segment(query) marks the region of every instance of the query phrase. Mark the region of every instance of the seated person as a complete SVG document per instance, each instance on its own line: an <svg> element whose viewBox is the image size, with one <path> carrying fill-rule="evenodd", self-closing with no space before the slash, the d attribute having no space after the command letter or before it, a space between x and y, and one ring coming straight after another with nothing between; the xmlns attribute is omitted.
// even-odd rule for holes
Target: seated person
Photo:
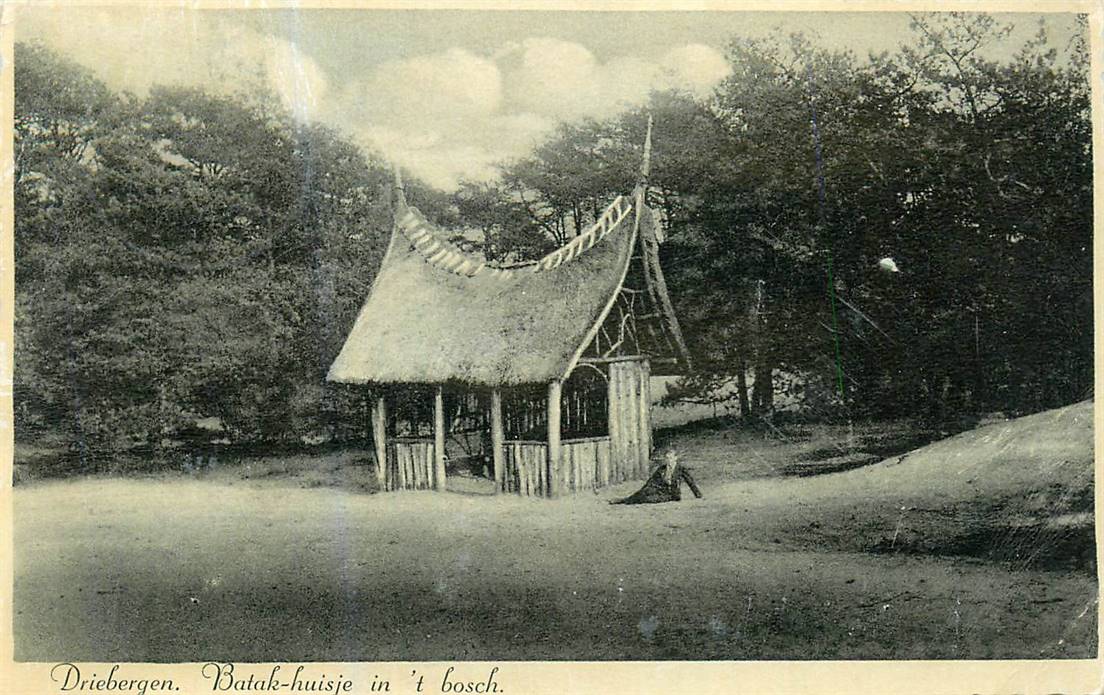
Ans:
<svg viewBox="0 0 1104 695"><path fill-rule="evenodd" d="M696 498L701 499L703 495L687 469L679 464L677 454L672 448L665 452L665 463L657 468L645 483L642 488L628 497L610 502L612 504L639 504L681 501L681 486L684 481L690 488Z"/></svg>

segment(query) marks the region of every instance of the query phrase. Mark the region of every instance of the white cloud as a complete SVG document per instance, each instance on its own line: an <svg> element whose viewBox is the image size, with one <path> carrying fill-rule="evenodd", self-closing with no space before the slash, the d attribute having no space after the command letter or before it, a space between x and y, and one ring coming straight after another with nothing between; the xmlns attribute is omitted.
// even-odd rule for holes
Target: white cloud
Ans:
<svg viewBox="0 0 1104 695"><path fill-rule="evenodd" d="M555 119L530 112L522 112L499 115L492 119L485 134L478 139L489 145L493 143L514 155L521 155L533 148L552 132L557 123Z"/></svg>
<svg viewBox="0 0 1104 695"><path fill-rule="evenodd" d="M494 60L476 55L464 49L452 49L381 63L362 80L351 83L344 92L340 113L330 118L356 134L361 141L435 186L451 190L462 178L492 179L496 172L493 166L506 153L513 153L528 124L524 119L501 125L503 91L502 76ZM496 133L496 124L506 131Z"/></svg>
<svg viewBox="0 0 1104 695"><path fill-rule="evenodd" d="M662 58L660 62L663 77L671 87L680 87L699 95L706 95L722 80L730 74L731 69L722 53L714 48L701 44L690 44L669 50Z"/></svg>
<svg viewBox="0 0 1104 695"><path fill-rule="evenodd" d="M419 132L384 126L369 126L358 132L358 138L365 144L383 152L393 162L403 168L413 172L430 185L446 190L454 189L461 179L490 180L498 174L495 165L500 158L498 150L444 137L438 132Z"/></svg>
<svg viewBox="0 0 1104 695"><path fill-rule="evenodd" d="M623 56L612 60L604 66L600 90L601 96L610 111L616 111L645 102L651 90L658 86L661 75L659 67L655 63L631 56Z"/></svg>
<svg viewBox="0 0 1104 695"><path fill-rule="evenodd" d="M454 118L493 113L498 107L502 97L502 82L499 70L493 61L473 54L463 49L453 48L440 53L416 56L408 59L386 62L377 67L363 89L366 107L392 120Z"/></svg>
<svg viewBox="0 0 1104 695"><path fill-rule="evenodd" d="M365 142L442 189L453 189L460 179L488 180L496 176L495 163L524 156L562 121L585 117L604 118L645 103L652 89L680 88L704 96L730 72L721 52L701 44L680 45L653 60L635 55L619 55L603 63L583 44L558 39L531 38L503 45L488 58L455 49L382 64L363 84L352 86L357 106L348 112L368 116L370 127L360 129Z"/></svg>
<svg viewBox="0 0 1104 695"><path fill-rule="evenodd" d="M461 180L490 181L498 175L497 165L504 160L523 156L546 137L555 126L556 120L529 113L496 115L441 123L435 128L412 126L408 124L368 125L358 130L358 138L362 143L384 154L388 159L413 172L430 184L445 190L454 189Z"/></svg>
<svg viewBox="0 0 1104 695"><path fill-rule="evenodd" d="M297 43L252 29L213 13L145 7L125 9L69 8L64 12L28 11L19 13L19 40L39 39L92 70L113 88L144 94L155 84L198 86L221 94L261 86L273 91L299 120L319 119L346 132L435 185L452 189L461 178L492 179L497 162L524 156L560 123L585 117L604 118L645 102L651 90L676 87L704 96L729 72L721 52L703 44L681 45L655 57L627 53L600 60L586 44L554 38L533 36L503 43L481 55L461 47L448 47L365 66L362 73L330 75Z"/></svg>
<svg viewBox="0 0 1104 695"><path fill-rule="evenodd" d="M304 120L316 117L327 97L328 81L324 72L311 57L290 41L210 18L202 12L184 10L167 11L146 6L121 10L68 8L63 12L28 12L20 17L20 38L36 38L79 63L88 66L111 87L143 95L154 85L200 86L217 93L233 93L254 83L272 90L292 113Z"/></svg>
<svg viewBox="0 0 1104 695"><path fill-rule="evenodd" d="M510 102L522 110L562 117L573 117L585 114L587 102L593 97L600 78L599 64L591 52L580 44L549 38L529 38L522 43L520 55L516 61L508 58L503 62L515 63L509 71Z"/></svg>
<svg viewBox="0 0 1104 695"><path fill-rule="evenodd" d="M573 119L585 116L601 118L642 103L653 89L681 88L698 95L707 95L714 86L730 72L727 63L720 51L701 44L692 44L674 48L655 61L632 55L617 56L603 63L597 60L590 50L578 43L549 38L531 38L498 52L505 73L506 103L519 109L563 119Z"/></svg>
<svg viewBox="0 0 1104 695"><path fill-rule="evenodd" d="M338 122L351 125L362 141L439 188L453 189L461 179L486 180L497 176L496 163L523 156L552 132L557 123L585 117L604 118L645 102L651 90L677 87L703 96L728 74L728 65L718 50L698 44L677 47L656 59L623 54L602 63L582 44L553 38L533 37L503 45L486 58L457 48L380 63L366 78L347 86Z"/></svg>

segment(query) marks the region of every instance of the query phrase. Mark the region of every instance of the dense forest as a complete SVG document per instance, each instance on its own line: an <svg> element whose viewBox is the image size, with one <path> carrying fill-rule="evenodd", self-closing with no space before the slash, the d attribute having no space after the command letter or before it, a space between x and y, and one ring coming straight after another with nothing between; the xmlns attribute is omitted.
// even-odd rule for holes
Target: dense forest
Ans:
<svg viewBox="0 0 1104 695"><path fill-rule="evenodd" d="M914 20L914 41L893 53L865 56L826 50L800 36L730 41L731 75L706 99L675 91L653 93L648 104L607 120L568 122L526 159L503 163L496 182L466 182L449 194L411 181L407 195L428 217L465 233L456 240L501 262L530 258L568 240L635 182L648 116L655 122L650 201L663 217L663 266L698 371L676 386L671 398L731 401L744 416L768 415L782 396L811 416L836 419L913 416L949 421L989 412L1027 413L1088 398L1092 387L1092 172L1088 56L1084 35L1057 47L1040 34L1003 63L986 59L985 46L1007 39L1008 30L988 15L924 15ZM325 374L366 294L390 233L389 173L382 157L358 147L341 133L293 119L272 95L257 91L229 96L165 85L142 96L113 93L90 72L36 44L17 44L15 57L16 435L22 443L47 438L66 444L84 466L121 449L156 448L194 432L197 421L215 419L234 442L264 443L361 437L366 427L364 391L325 383Z"/></svg>

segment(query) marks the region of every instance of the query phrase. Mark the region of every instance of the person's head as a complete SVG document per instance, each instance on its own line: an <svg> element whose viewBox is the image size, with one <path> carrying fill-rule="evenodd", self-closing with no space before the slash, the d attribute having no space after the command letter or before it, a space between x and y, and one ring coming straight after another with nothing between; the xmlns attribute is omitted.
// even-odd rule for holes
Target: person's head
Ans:
<svg viewBox="0 0 1104 695"><path fill-rule="evenodd" d="M664 455L665 461L668 465L673 465L677 463L678 459L677 452L673 449L667 449Z"/></svg>

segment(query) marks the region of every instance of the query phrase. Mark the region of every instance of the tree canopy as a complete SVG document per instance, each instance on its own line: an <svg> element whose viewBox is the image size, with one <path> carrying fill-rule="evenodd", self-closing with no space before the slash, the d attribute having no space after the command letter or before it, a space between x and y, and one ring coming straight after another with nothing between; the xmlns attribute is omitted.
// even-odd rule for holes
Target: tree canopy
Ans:
<svg viewBox="0 0 1104 695"><path fill-rule="evenodd" d="M662 213L669 240L661 253L699 371L676 392L678 397L740 399L743 411L769 410L774 392L785 392L847 415L924 414L943 418L992 410L1028 412L1085 398L1091 387L1092 182L1089 89L1084 39L1056 49L1048 43L1045 26L1006 63L982 58L985 47L1007 39L1011 29L986 15L921 15L913 21L915 42L896 52L860 58L851 53L824 50L800 35L762 40L733 39L727 51L732 73L707 101L675 92L655 94L645 107L606 121L568 124L529 158L506 164L500 186L466 185L458 194L500 255L526 256L575 232L608 197L629 187L638 164L646 111L656 119L651 201ZM749 394L741 383L746 374L760 374L758 393ZM718 388L736 379L736 393Z"/></svg>
<svg viewBox="0 0 1104 695"><path fill-rule="evenodd" d="M667 241L660 249L667 279L698 370L675 389L674 398L738 400L743 413L766 412L783 392L821 414L855 416L910 414L951 417L988 411L1029 412L1085 398L1092 385L1092 172L1088 58L1083 38L1056 49L1047 40L1045 26L1008 61L985 59L985 46L1007 39L1008 29L986 15L917 16L912 45L868 58L821 48L800 36L732 40L727 51L732 74L706 99L675 91L653 93L648 104L609 119L569 122L523 160L503 163L501 180L466 184L451 196L412 182L410 196L427 215L482 234L462 241L498 261L534 258L573 237L636 180L647 117L656 123L648 200L660 214ZM87 70L35 45L16 44L15 65L16 420L19 437L57 431L82 455L159 443L213 417L238 441L275 441L312 435L347 436L364 430L362 391L327 386L324 378L379 265L390 232L389 175L380 158L321 125L298 122L268 93L216 95L192 88L158 87L144 97L113 93Z"/></svg>
<svg viewBox="0 0 1104 695"><path fill-rule="evenodd" d="M18 45L16 55L17 355L16 397L18 427L25 433L61 426L70 440L91 451L157 444L203 418L218 418L231 436L244 440L283 440L359 424L351 413L357 397L325 387L324 376L379 266L390 230L390 174L378 159L321 126L296 123L266 94L218 96L187 88L158 88L142 99L112 93L85 70L37 46ZM435 193L419 194L432 212Z"/></svg>

